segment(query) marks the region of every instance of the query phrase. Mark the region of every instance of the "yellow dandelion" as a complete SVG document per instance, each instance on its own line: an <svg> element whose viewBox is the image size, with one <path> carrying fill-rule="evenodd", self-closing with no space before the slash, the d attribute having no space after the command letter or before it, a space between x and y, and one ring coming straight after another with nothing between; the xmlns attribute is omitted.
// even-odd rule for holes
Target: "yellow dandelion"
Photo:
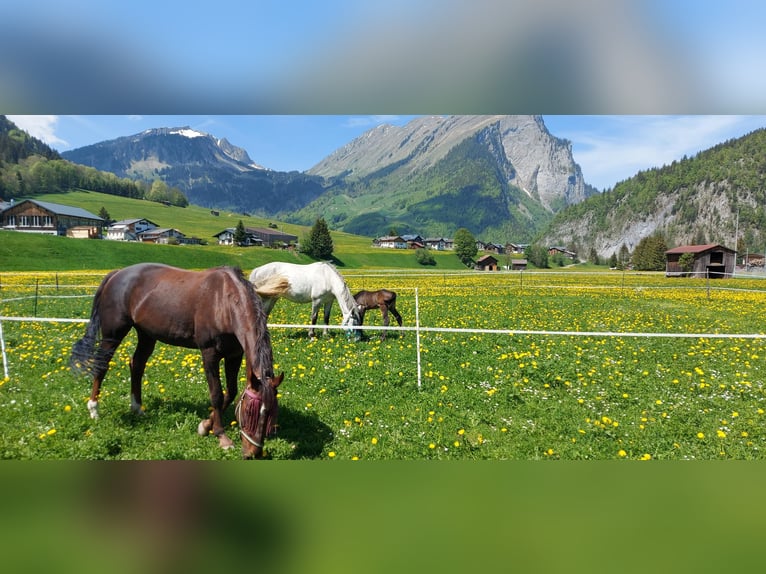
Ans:
<svg viewBox="0 0 766 574"><path fill-rule="evenodd" d="M429 449L435 449L435 445L436 446L434 443L429 443Z"/></svg>
<svg viewBox="0 0 766 574"><path fill-rule="evenodd" d="M462 429L458 430L458 434L462 436L463 435L465 434L465 430L461 428Z"/></svg>
<svg viewBox="0 0 766 574"><path fill-rule="evenodd" d="M71 412L72 408L70 405L66 405L64 408L64 411L67 412Z"/></svg>
<svg viewBox="0 0 766 574"><path fill-rule="evenodd" d="M626 451L621 449L621 450L618 451L618 457L623 458L627 456L627 455Z"/></svg>
<svg viewBox="0 0 766 574"><path fill-rule="evenodd" d="M651 454L647 453L645 453L638 459L644 461L649 460L653 459L652 458Z"/></svg>
<svg viewBox="0 0 766 574"><path fill-rule="evenodd" d="M371 440L371 442L374 446L375 445L379 442L378 441L377 437L373 437Z"/></svg>
<svg viewBox="0 0 766 574"><path fill-rule="evenodd" d="M328 457L330 458L334 458L336 455L337 454L333 451L331 451L328 453Z"/></svg>
<svg viewBox="0 0 766 574"><path fill-rule="evenodd" d="M720 438L726 438L726 432L723 432L725 431L719 429L717 432L717 437Z"/></svg>
<svg viewBox="0 0 766 574"><path fill-rule="evenodd" d="M698 439L703 439L705 438L705 434L702 432L698 432L696 436L697 436Z"/></svg>

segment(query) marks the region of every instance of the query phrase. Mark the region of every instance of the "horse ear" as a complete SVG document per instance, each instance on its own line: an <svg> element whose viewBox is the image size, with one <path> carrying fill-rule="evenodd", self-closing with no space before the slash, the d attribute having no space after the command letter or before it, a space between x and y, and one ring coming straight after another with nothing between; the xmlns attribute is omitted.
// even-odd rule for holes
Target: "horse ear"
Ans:
<svg viewBox="0 0 766 574"><path fill-rule="evenodd" d="M282 382L284 377L284 371L277 376L271 379L271 386L276 389Z"/></svg>

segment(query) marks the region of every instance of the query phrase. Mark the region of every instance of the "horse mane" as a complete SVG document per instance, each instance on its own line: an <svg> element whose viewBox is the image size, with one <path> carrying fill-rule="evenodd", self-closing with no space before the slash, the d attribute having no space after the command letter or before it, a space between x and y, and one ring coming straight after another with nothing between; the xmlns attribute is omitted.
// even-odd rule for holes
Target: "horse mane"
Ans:
<svg viewBox="0 0 766 574"><path fill-rule="evenodd" d="M356 302L343 277L334 265L328 262L322 262L331 272L333 279L333 291L344 315L352 313L356 305Z"/></svg>
<svg viewBox="0 0 766 574"><path fill-rule="evenodd" d="M239 267L223 266L235 277L247 296L244 303L248 304L254 315L252 324L245 326L254 333L255 352L258 364L261 368L260 378L273 377L273 354L270 339L270 334L267 328L267 319L261 299L257 292L255 287L247 278ZM239 316L247 321L247 314L243 313ZM262 384L263 388L272 388L267 384Z"/></svg>

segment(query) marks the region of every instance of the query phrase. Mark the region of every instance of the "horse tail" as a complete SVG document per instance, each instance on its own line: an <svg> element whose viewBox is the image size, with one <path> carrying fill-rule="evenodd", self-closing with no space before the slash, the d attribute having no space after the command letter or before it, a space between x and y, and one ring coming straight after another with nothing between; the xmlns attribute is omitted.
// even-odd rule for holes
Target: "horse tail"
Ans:
<svg viewBox="0 0 766 574"><path fill-rule="evenodd" d="M70 358L70 368L77 373L92 375L96 370L99 363L102 363L97 356L97 346L100 341L100 331L101 327L100 314L100 301L105 287L108 281L117 271L112 271L103 279L94 296L90 318L86 328L85 335L74 344Z"/></svg>
<svg viewBox="0 0 766 574"><path fill-rule="evenodd" d="M260 297L267 298L277 298L286 294L290 287L289 279L282 275L272 275L264 280L254 284L255 290Z"/></svg>

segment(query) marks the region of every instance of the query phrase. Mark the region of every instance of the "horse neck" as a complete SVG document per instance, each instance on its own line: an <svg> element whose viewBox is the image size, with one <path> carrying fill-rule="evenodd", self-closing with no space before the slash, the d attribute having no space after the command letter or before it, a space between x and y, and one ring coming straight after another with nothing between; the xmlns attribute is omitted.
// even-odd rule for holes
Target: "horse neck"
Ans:
<svg viewBox="0 0 766 574"><path fill-rule="evenodd" d="M331 281L332 289L334 295L337 300L343 315L346 316L351 313L355 305L355 301L348 287L342 277L338 273L334 271Z"/></svg>

